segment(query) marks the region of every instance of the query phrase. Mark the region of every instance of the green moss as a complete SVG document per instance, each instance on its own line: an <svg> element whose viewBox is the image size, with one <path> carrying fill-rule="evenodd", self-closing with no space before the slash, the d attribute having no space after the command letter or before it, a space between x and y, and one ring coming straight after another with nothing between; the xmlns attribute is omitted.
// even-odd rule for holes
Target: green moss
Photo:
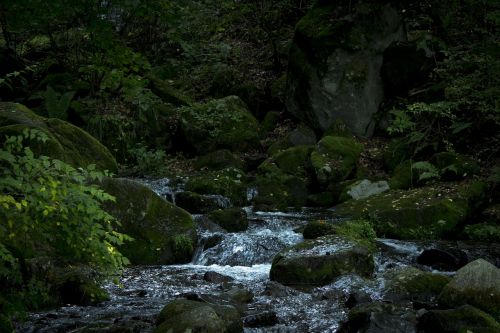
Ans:
<svg viewBox="0 0 500 333"><path fill-rule="evenodd" d="M192 99L185 95L183 93L176 89L166 81L160 79L152 75L149 75L148 78L150 82L151 90L164 101L178 106L191 105L193 101Z"/></svg>
<svg viewBox="0 0 500 333"><path fill-rule="evenodd" d="M181 109L181 129L185 139L198 153L204 153L218 149L225 148L235 151L244 150L258 146L259 142L259 130L258 122L250 112L244 102L236 96L230 96L225 98L217 100L213 100L204 104L197 104L190 107L185 107Z"/></svg>
<svg viewBox="0 0 500 333"><path fill-rule="evenodd" d="M477 224L473 225L469 225L465 227L465 233L469 239L483 242L496 243L500 243L500 226L491 224Z"/></svg>
<svg viewBox="0 0 500 333"><path fill-rule="evenodd" d="M357 161L362 150L362 146L353 139L351 138L326 136L318 142L316 149L311 154L311 164L315 172L317 180L322 185L334 184L347 179L356 170Z"/></svg>
<svg viewBox="0 0 500 333"><path fill-rule="evenodd" d="M306 179L284 173L273 164L266 169L266 172L257 176L256 183L255 183L258 190L258 195L254 198L253 203L261 209L284 209L288 207L301 207L306 204L308 195Z"/></svg>
<svg viewBox="0 0 500 333"><path fill-rule="evenodd" d="M420 318L418 326L419 330L427 332L454 332L465 333L469 332L486 333L494 333L500 331L500 323L496 321L493 317L482 311L470 305L465 305L456 309L440 310L432 310L427 312Z"/></svg>
<svg viewBox="0 0 500 333"><path fill-rule="evenodd" d="M217 210L213 211L208 214L208 218L213 222L217 224L229 232L236 232L245 231L248 227L248 222L247 217L245 211L239 208L227 208L229 209Z"/></svg>
<svg viewBox="0 0 500 333"><path fill-rule="evenodd" d="M324 221L310 221L305 227L303 231L303 235L304 239L314 239L327 235L333 234L335 233L335 229L333 225Z"/></svg>
<svg viewBox="0 0 500 333"><path fill-rule="evenodd" d="M412 162L409 160L403 162L395 167L393 174L389 181L389 185L391 189L408 189L412 187L418 181L417 173L412 171Z"/></svg>
<svg viewBox="0 0 500 333"><path fill-rule="evenodd" d="M288 174L293 175L300 177L307 177L309 168L309 157L314 147L308 146L299 146L297 147L293 147L286 150L278 153L271 157L271 161L275 162L278 168L282 171Z"/></svg>
<svg viewBox="0 0 500 333"><path fill-rule="evenodd" d="M394 190L364 199L356 200L350 200L335 207L338 214L354 217L364 217L371 220L378 235L384 237L391 237L401 239L421 239L453 236L458 234L460 227L475 210L480 202L484 201L485 186L482 182L461 184L455 183L446 183L433 187L429 186L408 191Z"/></svg>
<svg viewBox="0 0 500 333"><path fill-rule="evenodd" d="M244 169L244 161L226 149L222 150L218 150L199 157L198 157L194 163L194 165L197 169L201 169L205 168L211 170L219 170L231 167L239 169Z"/></svg>
<svg viewBox="0 0 500 333"><path fill-rule="evenodd" d="M264 136L275 129L278 123L280 116L279 112L273 111L271 111L267 113L266 114L260 125L260 133Z"/></svg>
<svg viewBox="0 0 500 333"><path fill-rule="evenodd" d="M131 236L135 239L119 249L126 257L134 264L167 264L188 262L191 258L197 241L195 224L190 214L166 201L158 196L146 186L130 180L109 178L102 181L102 186L105 191L116 197L116 202L107 204L105 209L122 223L119 231ZM184 249L190 248L183 245L180 252L174 239L182 240L189 239L191 244L189 256Z"/></svg>
<svg viewBox="0 0 500 333"><path fill-rule="evenodd" d="M32 111L21 105L12 103L0 103L0 132L6 135L12 135L21 133L25 128L34 128L42 131L48 136L48 140L44 143L36 141L28 143L36 154L40 154L48 156L52 158L61 160L75 167L86 167L91 164L95 164L98 169L116 172L117 166L115 159L106 147L105 147L89 134L79 128L59 119L47 119L36 115Z"/></svg>
<svg viewBox="0 0 500 333"><path fill-rule="evenodd" d="M393 139L387 146L384 150L383 157L384 163L387 169L391 171L395 169L399 165L403 162L409 160L411 156L411 151L409 147L406 143L401 140Z"/></svg>
<svg viewBox="0 0 500 333"><path fill-rule="evenodd" d="M375 242L376 234L370 222L360 219L358 220L352 220L346 221L334 226L334 233L357 243L364 246L369 249L374 250L375 248Z"/></svg>
<svg viewBox="0 0 500 333"><path fill-rule="evenodd" d="M307 200L307 206L316 207L331 207L335 202L335 197L333 193L331 192L322 192L320 193L316 193L308 195Z"/></svg>
<svg viewBox="0 0 500 333"><path fill-rule="evenodd" d="M192 177L186 182L186 190L200 194L217 194L229 198L234 205L244 205L246 202L246 184L245 173L239 169L231 168L227 168L222 170L205 172Z"/></svg>

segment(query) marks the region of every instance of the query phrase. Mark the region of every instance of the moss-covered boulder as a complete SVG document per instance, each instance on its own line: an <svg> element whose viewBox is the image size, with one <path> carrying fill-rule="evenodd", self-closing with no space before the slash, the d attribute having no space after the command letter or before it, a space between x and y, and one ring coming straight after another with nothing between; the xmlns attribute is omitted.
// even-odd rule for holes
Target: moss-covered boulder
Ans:
<svg viewBox="0 0 500 333"><path fill-rule="evenodd" d="M230 168L244 169L245 165L244 161L240 158L226 149L222 149L204 155L197 158L194 163L194 167L197 169L219 170L223 169Z"/></svg>
<svg viewBox="0 0 500 333"><path fill-rule="evenodd" d="M185 186L186 190L200 194L213 195L219 195L229 198L232 205L242 206L246 204L247 200L247 191L246 177L244 172L235 168L228 168L221 170L204 172L194 176L190 177Z"/></svg>
<svg viewBox="0 0 500 333"><path fill-rule="evenodd" d="M334 207L337 213L344 216L356 217L364 217L371 220L378 235L382 237L387 237L399 239L424 239L457 236L470 216L475 212L485 199L486 195L486 185L481 182L466 182L462 183L446 183L423 187L407 191L393 190L361 200L350 200Z"/></svg>
<svg viewBox="0 0 500 333"><path fill-rule="evenodd" d="M282 172L286 174L304 178L309 177L310 171L310 167L309 156L313 150L313 146L296 146L277 153L270 157L259 166L259 171L261 174L277 172ZM275 169L279 169L279 171Z"/></svg>
<svg viewBox="0 0 500 333"><path fill-rule="evenodd" d="M401 305L382 302L376 302L372 303L363 303L356 306L351 309L348 314L347 320L341 324L338 333L364 332L379 333L391 332L394 333L401 333L416 332L415 327L417 323L416 314L414 310Z"/></svg>
<svg viewBox="0 0 500 333"><path fill-rule="evenodd" d="M361 219L362 220L349 220L338 223L332 223L322 220L309 222L304 228L303 235L305 239L316 239L316 238L328 235L338 235L349 239L370 249L375 249L375 242L376 234L369 222Z"/></svg>
<svg viewBox="0 0 500 333"><path fill-rule="evenodd" d="M252 199L252 203L260 210L280 210L285 209L288 207L295 207L297 208L305 206L308 198L308 181L303 178L286 174L278 169L274 172L269 172L262 175L258 175L255 184L257 191L257 195Z"/></svg>
<svg viewBox="0 0 500 333"><path fill-rule="evenodd" d="M313 240L307 240L297 245L286 248L276 255L272 263L270 274L271 280L279 282L286 285L297 286L305 286L324 285L330 283L343 274L354 273L364 276L371 276L374 269L374 264L372 251L347 237L333 236L326 236Z"/></svg>
<svg viewBox="0 0 500 333"><path fill-rule="evenodd" d="M36 129L41 131L47 135L48 139L45 143L33 140L28 143L31 148L36 154L45 155L55 159L58 159L75 167L86 167L91 164L95 164L98 169L116 172L117 168L116 162L114 158L107 148L100 143L88 133L73 125L60 119L46 118L37 115L23 105L12 103L0 103L0 133L4 135L17 135L21 133L26 129Z"/></svg>
<svg viewBox="0 0 500 333"><path fill-rule="evenodd" d="M329 207L333 206L335 202L335 198L334 193L327 191L325 192L324 192L309 194L307 198L307 203L306 203L308 207Z"/></svg>
<svg viewBox="0 0 500 333"><path fill-rule="evenodd" d="M443 306L451 308L466 304L472 305L494 316L497 320L500 319L500 269L488 262L482 259L477 259L458 270L455 276L444 288L439 297L439 303Z"/></svg>
<svg viewBox="0 0 500 333"><path fill-rule="evenodd" d="M358 159L362 151L362 145L356 142L353 138L326 136L319 141L311 155L311 164L316 176L318 183L324 186L331 184L335 184L347 179L355 172Z"/></svg>
<svg viewBox="0 0 500 333"><path fill-rule="evenodd" d="M384 50L394 41L405 39L400 17L396 9L378 2L340 2L318 1L298 23L290 53L287 79L286 104L288 111L316 130L325 131L337 119L342 119L354 134L371 136L375 125L372 118L384 96L380 72Z"/></svg>
<svg viewBox="0 0 500 333"><path fill-rule="evenodd" d="M228 204L228 199L224 200L218 196L204 195L188 191L184 191L176 194L175 199L175 205L193 214L202 214L210 212L218 209L225 208Z"/></svg>
<svg viewBox="0 0 500 333"><path fill-rule="evenodd" d="M437 298L440 293L446 284L450 281L449 277L444 275L425 272L413 267L400 267L398 268L392 269L384 273L385 286L384 287L384 299L389 301L398 302L407 300L409 301L427 304L431 304L437 302Z"/></svg>
<svg viewBox="0 0 500 333"><path fill-rule="evenodd" d="M309 221L302 231L304 239L315 239L323 236L330 235L335 233L335 229L333 224L326 221Z"/></svg>
<svg viewBox="0 0 500 333"><path fill-rule="evenodd" d="M259 126L258 122L248 109L244 102L236 96L230 96L222 99L213 100L203 104L196 104L192 106L182 108L180 113L181 119L181 130L183 138L189 145L193 149L198 153L205 153L219 149L229 149L233 151L240 151L259 146Z"/></svg>
<svg viewBox="0 0 500 333"><path fill-rule="evenodd" d="M343 202L352 199L358 200L361 199L365 199L371 196L379 194L387 191L390 189L389 185L387 181L375 181L373 182L367 179L363 179L352 183L345 187L340 196L339 201Z"/></svg>
<svg viewBox="0 0 500 333"><path fill-rule="evenodd" d="M243 332L243 327L239 312L234 306L228 305L218 305L209 303L184 299L179 299L171 302L164 307L157 320L158 325L153 333L179 333L192 332L215 333L236 333Z"/></svg>
<svg viewBox="0 0 500 333"><path fill-rule="evenodd" d="M185 95L171 84L167 81L163 80L160 78L152 74L149 74L148 77L150 89L151 89L153 93L160 97L164 101L179 106L191 105L193 101L191 98Z"/></svg>
<svg viewBox="0 0 500 333"><path fill-rule="evenodd" d="M246 212L242 209L238 208L229 208L213 211L208 214L208 218L213 222L220 226L229 232L236 232L245 231L248 227L248 221Z"/></svg>
<svg viewBox="0 0 500 333"><path fill-rule="evenodd" d="M426 312L421 316L419 317L417 327L418 332L427 333L439 332L446 333L464 332L491 333L500 332L500 323L491 316L484 312L470 305L465 305L456 309L440 310L431 310Z"/></svg>
<svg viewBox="0 0 500 333"><path fill-rule="evenodd" d="M105 209L121 223L119 231L131 236L135 239L118 249L134 264L163 264L184 263L190 261L197 243L196 227L191 215L182 209L177 207L160 197L147 187L135 181L124 179L105 178L101 184L102 188L116 198L116 202L106 204Z"/></svg>

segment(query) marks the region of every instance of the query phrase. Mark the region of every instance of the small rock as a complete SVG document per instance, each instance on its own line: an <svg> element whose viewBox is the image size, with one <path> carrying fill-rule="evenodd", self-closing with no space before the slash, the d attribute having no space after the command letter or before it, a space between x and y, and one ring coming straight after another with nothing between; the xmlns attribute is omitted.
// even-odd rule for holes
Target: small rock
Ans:
<svg viewBox="0 0 500 333"><path fill-rule="evenodd" d="M278 323L277 322L277 316L275 312L273 311L268 311L260 313L257 314L249 315L243 318L244 326L249 327L258 327L273 326Z"/></svg>
<svg viewBox="0 0 500 333"><path fill-rule="evenodd" d="M209 271L204 274L203 279L208 282L217 283L219 283L230 282L234 280L234 278L212 271Z"/></svg>

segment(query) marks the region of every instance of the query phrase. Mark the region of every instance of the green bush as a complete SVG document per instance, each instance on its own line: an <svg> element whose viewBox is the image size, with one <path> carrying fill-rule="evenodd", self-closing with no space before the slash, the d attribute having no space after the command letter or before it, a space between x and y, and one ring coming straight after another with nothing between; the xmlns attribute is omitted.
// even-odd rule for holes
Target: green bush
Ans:
<svg viewBox="0 0 500 333"><path fill-rule="evenodd" d="M53 160L45 156L35 156L31 150L24 145L27 141L36 140L44 142L48 139L43 132L35 130L25 130L22 135L6 137L0 152L0 221L0 291L4 294L11 294L14 290L37 289L43 292L44 286L33 288L21 273L23 265L31 258L49 257L68 264L85 264L101 273L103 277L115 273L129 262L115 248L130 238L116 231L112 228L119 223L101 208L101 204L114 198L95 185L89 184L105 177L104 173L96 171L92 165L85 169L76 169L58 160Z"/></svg>

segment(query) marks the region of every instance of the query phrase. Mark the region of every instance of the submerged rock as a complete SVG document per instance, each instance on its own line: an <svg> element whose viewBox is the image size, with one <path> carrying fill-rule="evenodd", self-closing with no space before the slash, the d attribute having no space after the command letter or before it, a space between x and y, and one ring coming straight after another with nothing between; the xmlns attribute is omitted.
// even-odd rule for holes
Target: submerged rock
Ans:
<svg viewBox="0 0 500 333"><path fill-rule="evenodd" d="M294 246L286 248L276 255L273 261L270 273L271 280L279 282L286 285L299 286L305 286L324 285L332 282L338 277L344 274L352 273L356 273L363 276L369 276L373 273L374 267L373 254L369 249L345 237L333 236L326 236L313 240L308 240Z"/></svg>
<svg viewBox="0 0 500 333"><path fill-rule="evenodd" d="M458 270L454 278L444 288L439 297L439 303L444 306L451 307L455 307L466 304L472 305L492 315L498 320L500 317L500 270L490 263L482 259L477 259Z"/></svg>
<svg viewBox="0 0 500 333"><path fill-rule="evenodd" d="M86 167L91 164L95 164L98 169L116 172L117 168L116 162L113 156L106 147L102 145L99 141L83 130L63 120L52 118L46 118L39 116L24 106L16 103L0 103L0 133L6 135L19 135L26 129L35 129L41 131L47 135L48 139L45 143L33 140L29 140L28 144L35 154L44 155L54 159L58 159L75 167Z"/></svg>
<svg viewBox="0 0 500 333"><path fill-rule="evenodd" d="M107 203L104 208L121 223L119 231L131 236L135 239L120 247L120 252L126 256L133 264L166 264L181 263L190 261L197 243L196 226L190 214L182 209L177 207L160 197L147 187L137 182L126 179L105 178L100 185L107 192L116 197L116 202Z"/></svg>
<svg viewBox="0 0 500 333"><path fill-rule="evenodd" d="M384 51L392 42L405 39L401 18L396 9L378 2L373 3L355 2L340 2L318 1L298 23L290 52L285 105L290 112L316 130L325 131L337 119L342 119L355 135L371 136L375 127L371 117L377 110L384 97L381 74L380 73Z"/></svg>
<svg viewBox="0 0 500 333"><path fill-rule="evenodd" d="M176 193L176 205L181 208L184 209L193 214L200 214L207 213L214 210L226 207L227 203L221 200L221 198L214 196L198 194L193 192L187 191Z"/></svg>

